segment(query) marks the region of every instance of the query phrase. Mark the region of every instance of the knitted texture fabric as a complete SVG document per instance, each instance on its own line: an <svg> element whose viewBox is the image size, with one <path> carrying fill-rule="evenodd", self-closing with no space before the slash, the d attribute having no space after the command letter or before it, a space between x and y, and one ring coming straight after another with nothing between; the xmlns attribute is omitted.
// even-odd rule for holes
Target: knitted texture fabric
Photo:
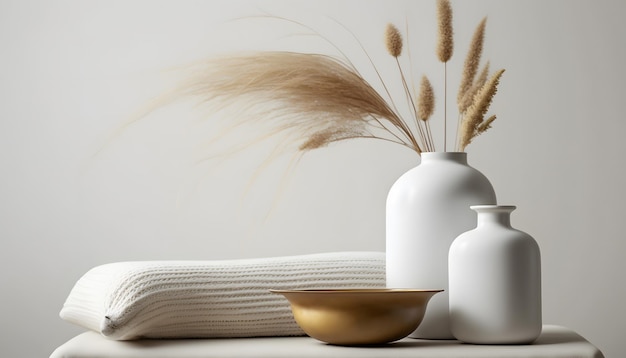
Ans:
<svg viewBox="0 0 626 358"><path fill-rule="evenodd" d="M270 293L270 289L374 288L385 288L385 255L381 252L338 252L320 254L237 260L209 261L161 261L121 262L102 265L89 270L73 287L60 313L62 319L98 332L111 339L126 340L145 338L193 338L226 337L289 336L305 334L294 321L288 301L281 295Z"/></svg>

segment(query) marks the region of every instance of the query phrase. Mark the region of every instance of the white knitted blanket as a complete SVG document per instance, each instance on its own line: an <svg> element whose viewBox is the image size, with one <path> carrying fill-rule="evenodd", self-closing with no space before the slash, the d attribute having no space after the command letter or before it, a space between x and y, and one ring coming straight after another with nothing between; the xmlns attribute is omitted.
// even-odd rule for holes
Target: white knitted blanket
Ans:
<svg viewBox="0 0 626 358"><path fill-rule="evenodd" d="M80 278L70 293L60 313L62 319L99 332L112 339L123 340L143 338L240 337L303 335L294 320L288 303L284 297L268 292L272 289L357 288L381 288L385 286L385 254L380 252L341 252L323 254L238 260L212 261L156 261L111 263L93 268Z"/></svg>

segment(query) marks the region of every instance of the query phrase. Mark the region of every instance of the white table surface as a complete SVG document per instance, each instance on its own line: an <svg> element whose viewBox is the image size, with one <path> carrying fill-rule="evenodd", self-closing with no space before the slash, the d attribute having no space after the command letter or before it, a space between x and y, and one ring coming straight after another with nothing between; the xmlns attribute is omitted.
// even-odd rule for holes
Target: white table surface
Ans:
<svg viewBox="0 0 626 358"><path fill-rule="evenodd" d="M85 332L73 338L52 352L51 358L185 358L237 357L258 358L328 357L339 358L360 357L394 358L409 357L416 358L427 357L464 358L479 357L483 358L496 357L532 357L603 358L602 353L585 339L573 331L562 326L544 325L542 334L533 345L502 345L496 346L464 344L454 340L421 340L408 338L386 345L374 347L345 347L329 345L308 337L280 337L256 338L160 340L116 341L109 340L94 332Z"/></svg>

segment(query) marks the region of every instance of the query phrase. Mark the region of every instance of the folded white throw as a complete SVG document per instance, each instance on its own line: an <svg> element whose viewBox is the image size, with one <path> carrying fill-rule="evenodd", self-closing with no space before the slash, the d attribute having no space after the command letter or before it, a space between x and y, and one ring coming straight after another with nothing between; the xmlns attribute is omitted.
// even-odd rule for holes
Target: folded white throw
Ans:
<svg viewBox="0 0 626 358"><path fill-rule="evenodd" d="M156 261L111 263L93 268L80 278L70 293L60 313L62 319L99 332L112 339L123 340L143 338L242 337L303 335L294 320L288 302L280 295L269 293L270 289L370 288L385 288L385 255L381 252L339 252L333 253L254 259L214 261Z"/></svg>

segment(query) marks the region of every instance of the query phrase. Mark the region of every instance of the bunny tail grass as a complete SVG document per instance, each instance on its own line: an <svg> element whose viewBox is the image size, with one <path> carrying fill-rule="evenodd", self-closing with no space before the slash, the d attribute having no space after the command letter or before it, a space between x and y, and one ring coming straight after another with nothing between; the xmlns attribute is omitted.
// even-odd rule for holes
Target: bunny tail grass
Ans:
<svg viewBox="0 0 626 358"><path fill-rule="evenodd" d="M401 35L398 29L392 24L388 24L386 28L385 35L385 41L387 49L390 55L394 57L397 57L401 55L403 44L403 40Z"/></svg>

